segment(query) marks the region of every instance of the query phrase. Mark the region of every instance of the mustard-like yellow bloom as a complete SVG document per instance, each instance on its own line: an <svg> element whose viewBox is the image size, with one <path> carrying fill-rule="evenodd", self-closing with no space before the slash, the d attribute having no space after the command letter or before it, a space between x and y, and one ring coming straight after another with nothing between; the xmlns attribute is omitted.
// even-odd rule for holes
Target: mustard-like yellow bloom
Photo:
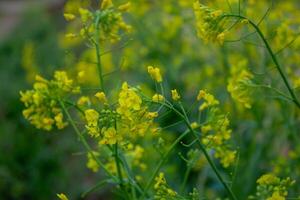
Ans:
<svg viewBox="0 0 300 200"><path fill-rule="evenodd" d="M91 103L90 98L87 96L82 96L78 99L77 104L79 106L90 105Z"/></svg>
<svg viewBox="0 0 300 200"><path fill-rule="evenodd" d="M67 196L65 194L61 193L56 195L58 196L57 197L61 200L68 200Z"/></svg>
<svg viewBox="0 0 300 200"><path fill-rule="evenodd" d="M100 139L100 144L108 144L112 145L117 143L121 138L120 139L120 135L118 135L116 130L114 129L116 128L110 127L108 128L103 128L101 132L103 133L103 136L101 140Z"/></svg>
<svg viewBox="0 0 300 200"><path fill-rule="evenodd" d="M97 98L101 103L106 104L107 102L107 100L106 96L104 92L98 92L95 94L95 98L96 96Z"/></svg>
<svg viewBox="0 0 300 200"><path fill-rule="evenodd" d="M68 124L63 121L63 113L61 109L59 100L70 94L77 94L80 90L79 86L74 86L73 80L69 79L65 71L55 71L53 80L48 80L38 75L36 77L36 81L33 86L33 90L28 90L24 92L20 91L21 100L24 104L26 108L23 110L23 114L26 119L38 129L43 129L48 131L52 130L54 124L58 129L62 129Z"/></svg>
<svg viewBox="0 0 300 200"><path fill-rule="evenodd" d="M90 152L88 153L87 154L87 161L86 165L89 170L90 168L93 172L97 172L98 171L100 166L99 166L97 162L94 158L94 156L99 156L99 153L97 152Z"/></svg>
<svg viewBox="0 0 300 200"><path fill-rule="evenodd" d="M174 90L171 90L171 95L173 100L176 101L177 101L181 98L176 89L172 89Z"/></svg>
<svg viewBox="0 0 300 200"><path fill-rule="evenodd" d="M201 111L207 108L208 107L215 106L219 104L219 101L215 99L215 97L211 94L207 92L204 90L200 90L198 94L197 99L199 102L202 99L204 99L204 104L203 102L199 108L199 111Z"/></svg>
<svg viewBox="0 0 300 200"><path fill-rule="evenodd" d="M155 199L172 199L177 196L177 193L168 186L166 180L164 176L164 173L161 172L155 179L154 190L155 188Z"/></svg>
<svg viewBox="0 0 300 200"><path fill-rule="evenodd" d="M123 4L118 7L118 10L122 12L125 12L129 10L131 6L131 4L132 3L128 2L124 4Z"/></svg>
<svg viewBox="0 0 300 200"><path fill-rule="evenodd" d="M196 25L198 36L199 37L204 40L205 43L212 42L216 42L220 44L223 44L226 33L225 26L226 21L224 21L224 17L222 17L223 13L221 10L213 10L199 3L199 1L198 0L193 3L194 12L196 19Z"/></svg>
<svg viewBox="0 0 300 200"><path fill-rule="evenodd" d="M142 100L141 99L128 85L125 81L122 85L122 89L120 93L119 94L119 101L118 99L119 107L117 108L117 112L123 116L127 118L131 118L133 111L137 111L141 109Z"/></svg>
<svg viewBox="0 0 300 200"><path fill-rule="evenodd" d="M280 181L280 179L273 174L265 174L261 176L257 181L258 184L263 185L267 185L278 184Z"/></svg>
<svg viewBox="0 0 300 200"><path fill-rule="evenodd" d="M73 33L69 33L65 34L65 37L70 39L78 37L77 36L77 35Z"/></svg>
<svg viewBox="0 0 300 200"><path fill-rule="evenodd" d="M71 21L75 19L76 18L75 15L74 15L70 13L64 13L64 17L67 21Z"/></svg>
<svg viewBox="0 0 300 200"><path fill-rule="evenodd" d="M251 108L252 102L252 95L253 91L251 87L247 86L252 84L252 80L254 76L247 68L247 64L248 64L247 60L243 59L236 64L236 65L232 66L230 72L231 72L231 76L228 81L227 89L233 99L239 103L240 103L246 108Z"/></svg>
<svg viewBox="0 0 300 200"><path fill-rule="evenodd" d="M80 8L78 9L80 10L78 10L81 17L82 22L85 23L90 19L91 19L93 15L92 14L88 9Z"/></svg>
<svg viewBox="0 0 300 200"><path fill-rule="evenodd" d="M295 184L295 181L288 177L284 179L282 179L276 176L272 173L268 173L261 176L257 181L258 184L255 198L257 199L261 199L261 198L269 200L285 200L288 195L288 188Z"/></svg>
<svg viewBox="0 0 300 200"><path fill-rule="evenodd" d="M112 0L103 0L101 4L101 9L106 9L113 6Z"/></svg>
<svg viewBox="0 0 300 200"><path fill-rule="evenodd" d="M162 82L162 77L160 71L160 69L156 67L150 66L148 66L148 73L150 74L151 78L155 80L155 81L159 83Z"/></svg>
<svg viewBox="0 0 300 200"><path fill-rule="evenodd" d="M148 112L147 114L147 118L152 119L157 117L158 116L158 112Z"/></svg>
<svg viewBox="0 0 300 200"><path fill-rule="evenodd" d="M160 94L154 94L152 98L152 101L155 102L163 102L164 101L164 97Z"/></svg>
<svg viewBox="0 0 300 200"><path fill-rule="evenodd" d="M87 122L87 125L85 126L88 131L89 135L91 135L93 137L98 137L100 134L100 130L98 126L99 114L96 110L92 109L87 109L89 110L85 110L85 118Z"/></svg>

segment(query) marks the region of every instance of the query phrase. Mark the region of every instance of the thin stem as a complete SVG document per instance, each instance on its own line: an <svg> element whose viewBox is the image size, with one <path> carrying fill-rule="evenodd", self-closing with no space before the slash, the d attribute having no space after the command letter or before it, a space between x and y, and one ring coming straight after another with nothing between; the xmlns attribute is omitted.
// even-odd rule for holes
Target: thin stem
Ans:
<svg viewBox="0 0 300 200"><path fill-rule="evenodd" d="M94 160L95 160L98 165L102 167L105 173L110 177L112 177L115 181L119 182L119 179L113 175L106 169L104 165L93 152L91 147L90 147L88 143L84 137L80 132L78 128L75 124L70 114L66 108L63 102L64 101L59 100L59 102L67 117L69 121L75 132L86 149L91 155Z"/></svg>
<svg viewBox="0 0 300 200"><path fill-rule="evenodd" d="M269 44L264 35L260 29L254 22L243 16L231 14L227 14L223 16L226 17L233 17L241 19L244 19L248 21L250 25L254 28L262 40L276 67L282 79L290 94L293 101L297 106L299 109L300 107L300 103L289 82L282 68L277 59L277 58Z"/></svg>
<svg viewBox="0 0 300 200"><path fill-rule="evenodd" d="M187 166L187 168L185 172L183 181L180 187L180 193L183 193L185 187L187 182L187 180L191 171L192 167L191 166Z"/></svg>
<svg viewBox="0 0 300 200"><path fill-rule="evenodd" d="M222 184L228 193L231 199L236 200L238 200L237 199L231 189L227 184L221 175L216 166L210 157L207 151L201 142L201 141L191 126L189 122L189 119L186 118L184 114L183 114L171 105L167 104L164 102L154 102L150 100L148 98L148 101L151 101L151 102L160 104L165 107L171 110L177 114L177 115L183 119L186 125L189 130L189 132L191 132L197 141L198 146L199 144L200 149L204 154L206 159L214 172L219 180ZM147 191L151 185L152 181L148 183L145 190L146 191ZM154 179L153 176L152 178Z"/></svg>
<svg viewBox="0 0 300 200"><path fill-rule="evenodd" d="M97 66L99 77L101 90L104 92L105 92L104 89L104 84L102 68L101 63L100 44L99 46L100 34L100 29L99 25L100 19L100 15L97 15L96 22L95 21L96 32L94 45L95 45L96 52Z"/></svg>
<svg viewBox="0 0 300 200"><path fill-rule="evenodd" d="M163 105L177 113L184 120L187 127L193 135L197 140L197 144L198 144L201 150L204 154L206 158L206 159L210 165L217 177L229 194L231 198L231 199L236 200L238 200L237 199L231 189L224 180L217 168L216 166L210 157L206 149L203 145L200 139L197 135L194 130L191 126L188 119L186 117L173 107L168 105L164 103L162 103ZM182 108L183 110L183 107Z"/></svg>
<svg viewBox="0 0 300 200"><path fill-rule="evenodd" d="M147 183L144 192L146 193L149 189L153 183L155 178L157 175L159 171L162 166L166 161L169 155L175 147L189 132L188 130L184 132L183 132L172 144L160 160L151 176L151 177Z"/></svg>

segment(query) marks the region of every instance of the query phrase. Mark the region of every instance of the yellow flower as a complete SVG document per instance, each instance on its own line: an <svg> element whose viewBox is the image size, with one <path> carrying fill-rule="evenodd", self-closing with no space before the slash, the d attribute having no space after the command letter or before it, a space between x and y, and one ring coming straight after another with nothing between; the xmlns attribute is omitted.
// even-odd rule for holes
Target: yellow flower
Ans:
<svg viewBox="0 0 300 200"><path fill-rule="evenodd" d="M246 108L251 108L253 91L251 89L248 85L252 85L252 80L254 76L247 68L247 64L248 64L247 60L243 59L245 60L240 60L237 64L231 67L231 76L228 81L227 89L233 99L239 103L240 103Z"/></svg>
<svg viewBox="0 0 300 200"><path fill-rule="evenodd" d="M160 172L159 174L155 179L156 182L155 183L154 188L157 189L162 185L165 185L166 184L166 180L164 176L164 173Z"/></svg>
<svg viewBox="0 0 300 200"><path fill-rule="evenodd" d="M105 103L107 103L107 99L105 93L103 92L97 92L95 95L101 103L107 104Z"/></svg>
<svg viewBox="0 0 300 200"><path fill-rule="evenodd" d="M220 10L213 10L205 6L200 4L198 0L193 3L194 12L196 20L196 25L198 37L199 37L204 40L205 43L210 42L218 42L219 44L223 44L225 35L225 26L226 22L224 17L222 17L223 12Z"/></svg>
<svg viewBox="0 0 300 200"><path fill-rule="evenodd" d="M124 4L123 4L118 7L118 10L122 12L125 12L129 10L131 6L131 4L132 3L128 2Z"/></svg>
<svg viewBox="0 0 300 200"><path fill-rule="evenodd" d="M154 94L152 98L152 101L156 102L160 102L164 101L164 97L162 95L158 94Z"/></svg>
<svg viewBox="0 0 300 200"><path fill-rule="evenodd" d="M63 121L63 115L62 111L60 107L60 103L58 99L64 99L68 95L74 93L74 94L79 92L80 88L74 85L72 79L69 79L65 71L55 71L53 79L49 81L42 77L38 75L36 77L36 81L33 86L33 90L28 90L24 92L20 91L21 100L24 104L26 108L23 110L23 114L26 119L38 129L43 129L48 131L52 130L52 129L55 124L59 130L63 128L68 124Z"/></svg>
<svg viewBox="0 0 300 200"><path fill-rule="evenodd" d="M158 116L158 112L148 112L147 114L147 118L152 119L157 117Z"/></svg>
<svg viewBox="0 0 300 200"><path fill-rule="evenodd" d="M91 104L90 98L87 96L82 96L78 99L77 104L77 105L82 106Z"/></svg>
<svg viewBox="0 0 300 200"><path fill-rule="evenodd" d="M215 99L215 98L212 94L205 92L207 91L201 90L200 90L198 94L197 99L198 101L202 99L204 99L204 104L203 102L199 108L199 111L201 111L208 107L215 106L219 104L219 101Z"/></svg>
<svg viewBox="0 0 300 200"><path fill-rule="evenodd" d="M68 200L67 196L65 194L61 193L56 195L58 196L57 197L61 200Z"/></svg>
<svg viewBox="0 0 300 200"><path fill-rule="evenodd" d="M67 21L71 21L75 19L75 15L74 15L70 13L64 13L64 17Z"/></svg>
<svg viewBox="0 0 300 200"><path fill-rule="evenodd" d="M97 172L99 170L99 166L97 162L94 158L94 156L99 156L99 153L97 152L90 152L88 153L87 154L87 160L88 160L86 165L89 170L90 168L93 172Z"/></svg>
<svg viewBox="0 0 300 200"><path fill-rule="evenodd" d="M88 9L80 8L78 9L80 10L78 10L81 17L82 22L85 23L90 19L92 18L92 14Z"/></svg>
<svg viewBox="0 0 300 200"><path fill-rule="evenodd" d="M111 0L103 0L101 4L101 9L106 9L112 6L113 6L113 4Z"/></svg>
<svg viewBox="0 0 300 200"><path fill-rule="evenodd" d="M126 81L122 85L122 89L120 93L119 92L119 97L118 101L119 105L117 109L117 112L122 115L123 118L126 118L131 119L133 114L135 111L139 111L141 108L142 101L141 99L131 87L130 89Z"/></svg>
<svg viewBox="0 0 300 200"><path fill-rule="evenodd" d="M89 110L85 110L85 118L87 122L87 125L85 126L87 129L89 134L93 137L98 137L100 135L99 130L98 124L99 114L96 110L92 109L87 109Z"/></svg>
<svg viewBox="0 0 300 200"><path fill-rule="evenodd" d="M114 127L110 127L107 129L108 128L103 128L101 132L103 133L103 137L100 141L100 144L108 144L113 145L111 144L116 144L120 138L117 134L117 132Z"/></svg>
<svg viewBox="0 0 300 200"><path fill-rule="evenodd" d="M61 112L59 113L54 117L56 125L58 129L62 129L68 125L68 123L64 122L63 119L63 115Z"/></svg>
<svg viewBox="0 0 300 200"><path fill-rule="evenodd" d="M77 36L77 35L73 33L69 33L65 34L65 37L70 39L78 37Z"/></svg>
<svg viewBox="0 0 300 200"><path fill-rule="evenodd" d="M267 198L267 200L285 200L286 198L284 196L280 195L281 194L277 191L275 191L272 195L271 197Z"/></svg>
<svg viewBox="0 0 300 200"><path fill-rule="evenodd" d="M171 90L171 94L172 98L174 101L178 101L180 99L180 95L178 93L176 89L172 89L174 90Z"/></svg>
<svg viewBox="0 0 300 200"><path fill-rule="evenodd" d="M272 174L266 174L262 176L257 180L257 182L258 184L263 185L269 185L276 184L280 182L280 179L274 175Z"/></svg>
<svg viewBox="0 0 300 200"><path fill-rule="evenodd" d="M148 72L152 78L153 79L159 83L162 82L162 77L160 71L160 69L152 66L148 66Z"/></svg>

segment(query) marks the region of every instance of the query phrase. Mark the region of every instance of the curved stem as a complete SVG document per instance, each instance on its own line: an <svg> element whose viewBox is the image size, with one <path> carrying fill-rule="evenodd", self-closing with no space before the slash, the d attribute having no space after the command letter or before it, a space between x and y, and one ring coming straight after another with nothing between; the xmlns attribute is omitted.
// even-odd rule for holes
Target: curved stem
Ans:
<svg viewBox="0 0 300 200"><path fill-rule="evenodd" d="M277 58L269 44L264 35L260 29L254 22L243 16L239 15L229 14L227 14L222 17L233 17L244 20L247 20L249 23L256 31L262 40L264 44L274 63L280 75L290 94L293 101L297 106L299 109L300 107L300 103L289 82L282 68L277 59Z"/></svg>
<svg viewBox="0 0 300 200"><path fill-rule="evenodd" d="M221 175L213 161L210 157L206 149L199 138L194 130L191 126L189 122L189 119L185 117L185 114L183 114L175 108L172 106L164 102L155 102L151 101L152 103L156 103L160 104L165 107L171 110L177 114L177 115L183 119L187 127L192 134L195 138L200 149L204 154L206 159L214 172L219 180L221 182L225 189L228 193L231 199L236 200L237 200L236 196L235 195L231 189L227 184Z"/></svg>

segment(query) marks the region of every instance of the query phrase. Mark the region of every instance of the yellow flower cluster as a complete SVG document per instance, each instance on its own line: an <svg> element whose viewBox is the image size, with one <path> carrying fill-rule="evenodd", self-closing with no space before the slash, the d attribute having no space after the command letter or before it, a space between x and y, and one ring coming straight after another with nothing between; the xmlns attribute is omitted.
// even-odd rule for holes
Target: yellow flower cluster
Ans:
<svg viewBox="0 0 300 200"><path fill-rule="evenodd" d="M94 160L94 156L99 156L99 154L100 153L96 152L89 153L91 152L87 153L87 165L86 163L87 168L92 170L93 172L97 172L99 170L99 166L95 159Z"/></svg>
<svg viewBox="0 0 300 200"><path fill-rule="evenodd" d="M219 101L215 99L215 97L211 94L207 92L204 90L200 90L197 96L197 99L199 102L202 98L204 101L201 105L200 104L199 111L203 111L205 109L209 107L211 107L215 106L219 104Z"/></svg>
<svg viewBox="0 0 300 200"><path fill-rule="evenodd" d="M174 199L177 195L177 193L168 186L165 178L164 173L161 172L155 179L155 183L154 188L156 192L154 198L155 199L159 200L164 199Z"/></svg>
<svg viewBox="0 0 300 200"><path fill-rule="evenodd" d="M222 114L220 108L218 107L219 101L215 99L215 97L211 94L210 94L203 90L200 90L197 99L198 101L202 99L205 101L200 105L199 110L201 111L207 108L209 109L208 113L207 120L201 127L202 139L203 144L209 148L215 150L214 156L220 159L221 164L225 167L229 167L235 160L236 155L236 151L232 150L228 142L231 137L231 133L232 131L229 127L229 120L226 115Z"/></svg>
<svg viewBox="0 0 300 200"><path fill-rule="evenodd" d="M231 95L234 100L240 103L246 108L251 108L252 101L252 89L248 86L252 84L253 74L248 70L247 69L247 60L243 59L245 60L240 60L237 64L231 67L231 76L228 81L227 89L228 91Z"/></svg>
<svg viewBox="0 0 300 200"><path fill-rule="evenodd" d="M90 108L84 111L86 122L85 126L89 135L99 140L99 145L112 145L117 143L124 144L129 142L125 139L131 138L135 138L138 134L138 136L144 136L147 131L155 132L157 130L153 128L153 119L158 116L158 112L150 112L146 106L144 106L141 98L135 90L135 89L128 86L127 82L123 82L121 90L119 93L118 103L114 109L108 108L106 104L108 101L104 92L99 92L95 95L100 102L104 103L104 108L100 111L95 110Z"/></svg>
<svg viewBox="0 0 300 200"><path fill-rule="evenodd" d="M131 26L126 24L122 17L122 13L128 11L130 7L130 3L128 2L118 7L115 7L111 0L103 0L101 2L100 9L94 11L90 11L89 9L82 7L78 7L82 5L73 4L73 9L65 9L67 10L64 14L65 19L70 22L75 21L73 25L76 27L78 23L76 19L79 19L83 27L79 30L81 37L90 39L95 33L99 36L101 40L105 40L109 39L112 41L116 41L120 39L119 35L119 31L123 30L127 32L131 31ZM73 33L69 33L65 35L70 38L78 36ZM96 33L96 31L98 28L100 32ZM69 10L72 12L67 12Z"/></svg>
<svg viewBox="0 0 300 200"><path fill-rule="evenodd" d="M135 91L130 88L129 87L126 81L122 85L122 89L120 93L119 94L119 99L118 101L119 105L117 109L117 112L124 118L132 119L132 115L133 115L135 111L137 111L141 110L141 106L142 102L141 98L137 95Z"/></svg>
<svg viewBox="0 0 300 200"><path fill-rule="evenodd" d="M155 102L163 102L164 100L164 96L163 96L160 94L154 94L152 98L152 101Z"/></svg>
<svg viewBox="0 0 300 200"><path fill-rule="evenodd" d="M250 199L257 199L276 200L285 200L288 194L288 188L295 184L295 181L290 178L281 179L271 173L267 174L265 174L260 177L257 181L258 184L257 189L256 196L251 196Z"/></svg>
<svg viewBox="0 0 300 200"><path fill-rule="evenodd" d="M144 171L146 170L147 166L142 160L142 159L144 155L145 149L139 145L136 145L134 148L132 144L131 143L127 149L128 153L127 154L131 159L128 160L132 160L132 166L137 167L141 170Z"/></svg>
<svg viewBox="0 0 300 200"><path fill-rule="evenodd" d="M171 95L173 100L176 101L177 101L181 98L176 89L172 89L174 90L171 90Z"/></svg>
<svg viewBox="0 0 300 200"><path fill-rule="evenodd" d="M148 66L148 73L150 74L151 78L155 80L155 81L159 83L162 82L162 77L160 71L160 69L156 67L150 66Z"/></svg>
<svg viewBox="0 0 300 200"><path fill-rule="evenodd" d="M88 131L89 135L93 137L98 137L100 134L100 130L98 125L99 118L99 114L96 110L92 109L87 109L89 110L85 110L85 118L87 122L87 125L85 126Z"/></svg>
<svg viewBox="0 0 300 200"><path fill-rule="evenodd" d="M35 82L32 90L28 90L24 92L20 91L21 99L25 106L27 108L23 110L23 114L26 119L38 129L51 130L54 125L59 129L63 129L67 124L63 119L63 114L59 101L64 99L67 95L71 93L75 94L80 92L80 88L73 85L73 80L69 79L65 71L56 71L54 74L54 79L49 81L45 79L40 76L36 76L36 82Z"/></svg>
<svg viewBox="0 0 300 200"><path fill-rule="evenodd" d="M120 121L118 121L118 127L120 128L124 135L131 137L138 135L143 136L145 135L146 131L151 130L152 133L155 129L152 127L153 123L153 119L159 115L155 112L149 112L147 107L142 105L142 100L134 90L134 88L130 88L125 81L122 86L122 89L119 94L117 112L120 116Z"/></svg>
<svg viewBox="0 0 300 200"><path fill-rule="evenodd" d="M199 1L198 0L193 3L194 12L196 19L196 25L198 36L199 37L203 39L206 43L209 42L216 42L220 44L223 44L226 33L225 26L225 22L223 16L222 17L223 12L220 10L213 10L199 3Z"/></svg>

